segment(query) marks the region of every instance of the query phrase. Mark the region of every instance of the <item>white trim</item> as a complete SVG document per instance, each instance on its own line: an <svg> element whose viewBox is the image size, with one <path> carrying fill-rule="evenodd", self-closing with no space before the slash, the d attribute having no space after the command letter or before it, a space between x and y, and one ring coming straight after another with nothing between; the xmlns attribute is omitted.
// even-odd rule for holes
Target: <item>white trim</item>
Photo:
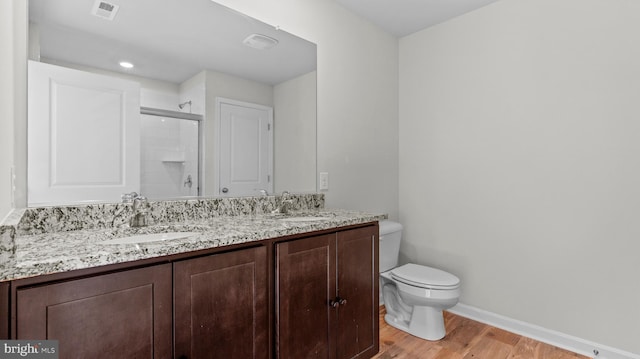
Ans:
<svg viewBox="0 0 640 359"><path fill-rule="evenodd" d="M208 120L206 115L203 115L203 121L199 122L198 134L199 146L199 160L198 169L199 174L198 183L199 187L198 194L200 197L207 196L206 179L206 170L205 166L206 162L206 157L207 145L205 141L206 137L206 129Z"/></svg>
<svg viewBox="0 0 640 359"><path fill-rule="evenodd" d="M451 313L515 333L526 337L593 358L602 359L640 359L640 355L628 352L593 342L552 330L487 311L468 305L459 302L456 306L448 310ZM598 352L598 355L594 356L594 350Z"/></svg>

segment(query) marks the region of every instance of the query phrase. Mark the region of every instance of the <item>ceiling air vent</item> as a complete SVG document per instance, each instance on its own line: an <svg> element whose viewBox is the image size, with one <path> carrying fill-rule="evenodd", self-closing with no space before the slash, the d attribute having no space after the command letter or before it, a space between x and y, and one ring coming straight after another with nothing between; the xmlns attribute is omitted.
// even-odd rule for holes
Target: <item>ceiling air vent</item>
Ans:
<svg viewBox="0 0 640 359"><path fill-rule="evenodd" d="M271 48L278 44L278 40L265 35L257 34L252 34L243 40L243 43L248 46L256 49L263 50Z"/></svg>
<svg viewBox="0 0 640 359"><path fill-rule="evenodd" d="M91 13L96 16L108 20L113 20L120 6L100 0L97 0L94 4Z"/></svg>

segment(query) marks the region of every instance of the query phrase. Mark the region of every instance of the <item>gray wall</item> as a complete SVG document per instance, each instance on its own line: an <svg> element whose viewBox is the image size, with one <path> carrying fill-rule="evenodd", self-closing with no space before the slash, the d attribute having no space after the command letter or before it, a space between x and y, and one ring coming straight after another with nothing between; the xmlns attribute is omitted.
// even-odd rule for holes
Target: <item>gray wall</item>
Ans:
<svg viewBox="0 0 640 359"><path fill-rule="evenodd" d="M316 124L317 110L316 106L317 92L317 72L313 71L274 86L274 124L275 128L274 137L274 190L277 194L286 191L302 193L316 191Z"/></svg>
<svg viewBox="0 0 640 359"><path fill-rule="evenodd" d="M505 0L400 40L400 219L405 225L404 259L440 267L462 277L462 303L603 344L640 354L640 279L640 105L640 2L633 0Z"/></svg>

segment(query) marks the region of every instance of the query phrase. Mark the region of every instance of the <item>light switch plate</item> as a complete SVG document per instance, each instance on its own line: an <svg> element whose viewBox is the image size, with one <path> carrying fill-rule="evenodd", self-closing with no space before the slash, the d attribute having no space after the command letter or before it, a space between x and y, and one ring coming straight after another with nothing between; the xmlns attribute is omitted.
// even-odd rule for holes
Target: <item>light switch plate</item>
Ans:
<svg viewBox="0 0 640 359"><path fill-rule="evenodd" d="M319 190L323 191L327 191L329 188L329 176L328 172L320 172L319 177Z"/></svg>

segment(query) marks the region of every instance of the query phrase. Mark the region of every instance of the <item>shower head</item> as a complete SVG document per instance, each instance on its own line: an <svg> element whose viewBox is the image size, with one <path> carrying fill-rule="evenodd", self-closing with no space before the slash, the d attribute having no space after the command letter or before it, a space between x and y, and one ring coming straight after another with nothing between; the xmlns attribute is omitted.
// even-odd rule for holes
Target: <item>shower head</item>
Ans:
<svg viewBox="0 0 640 359"><path fill-rule="evenodd" d="M178 105L179 109L183 109L187 104L190 106L191 106L192 102L193 101L189 100L185 102Z"/></svg>

